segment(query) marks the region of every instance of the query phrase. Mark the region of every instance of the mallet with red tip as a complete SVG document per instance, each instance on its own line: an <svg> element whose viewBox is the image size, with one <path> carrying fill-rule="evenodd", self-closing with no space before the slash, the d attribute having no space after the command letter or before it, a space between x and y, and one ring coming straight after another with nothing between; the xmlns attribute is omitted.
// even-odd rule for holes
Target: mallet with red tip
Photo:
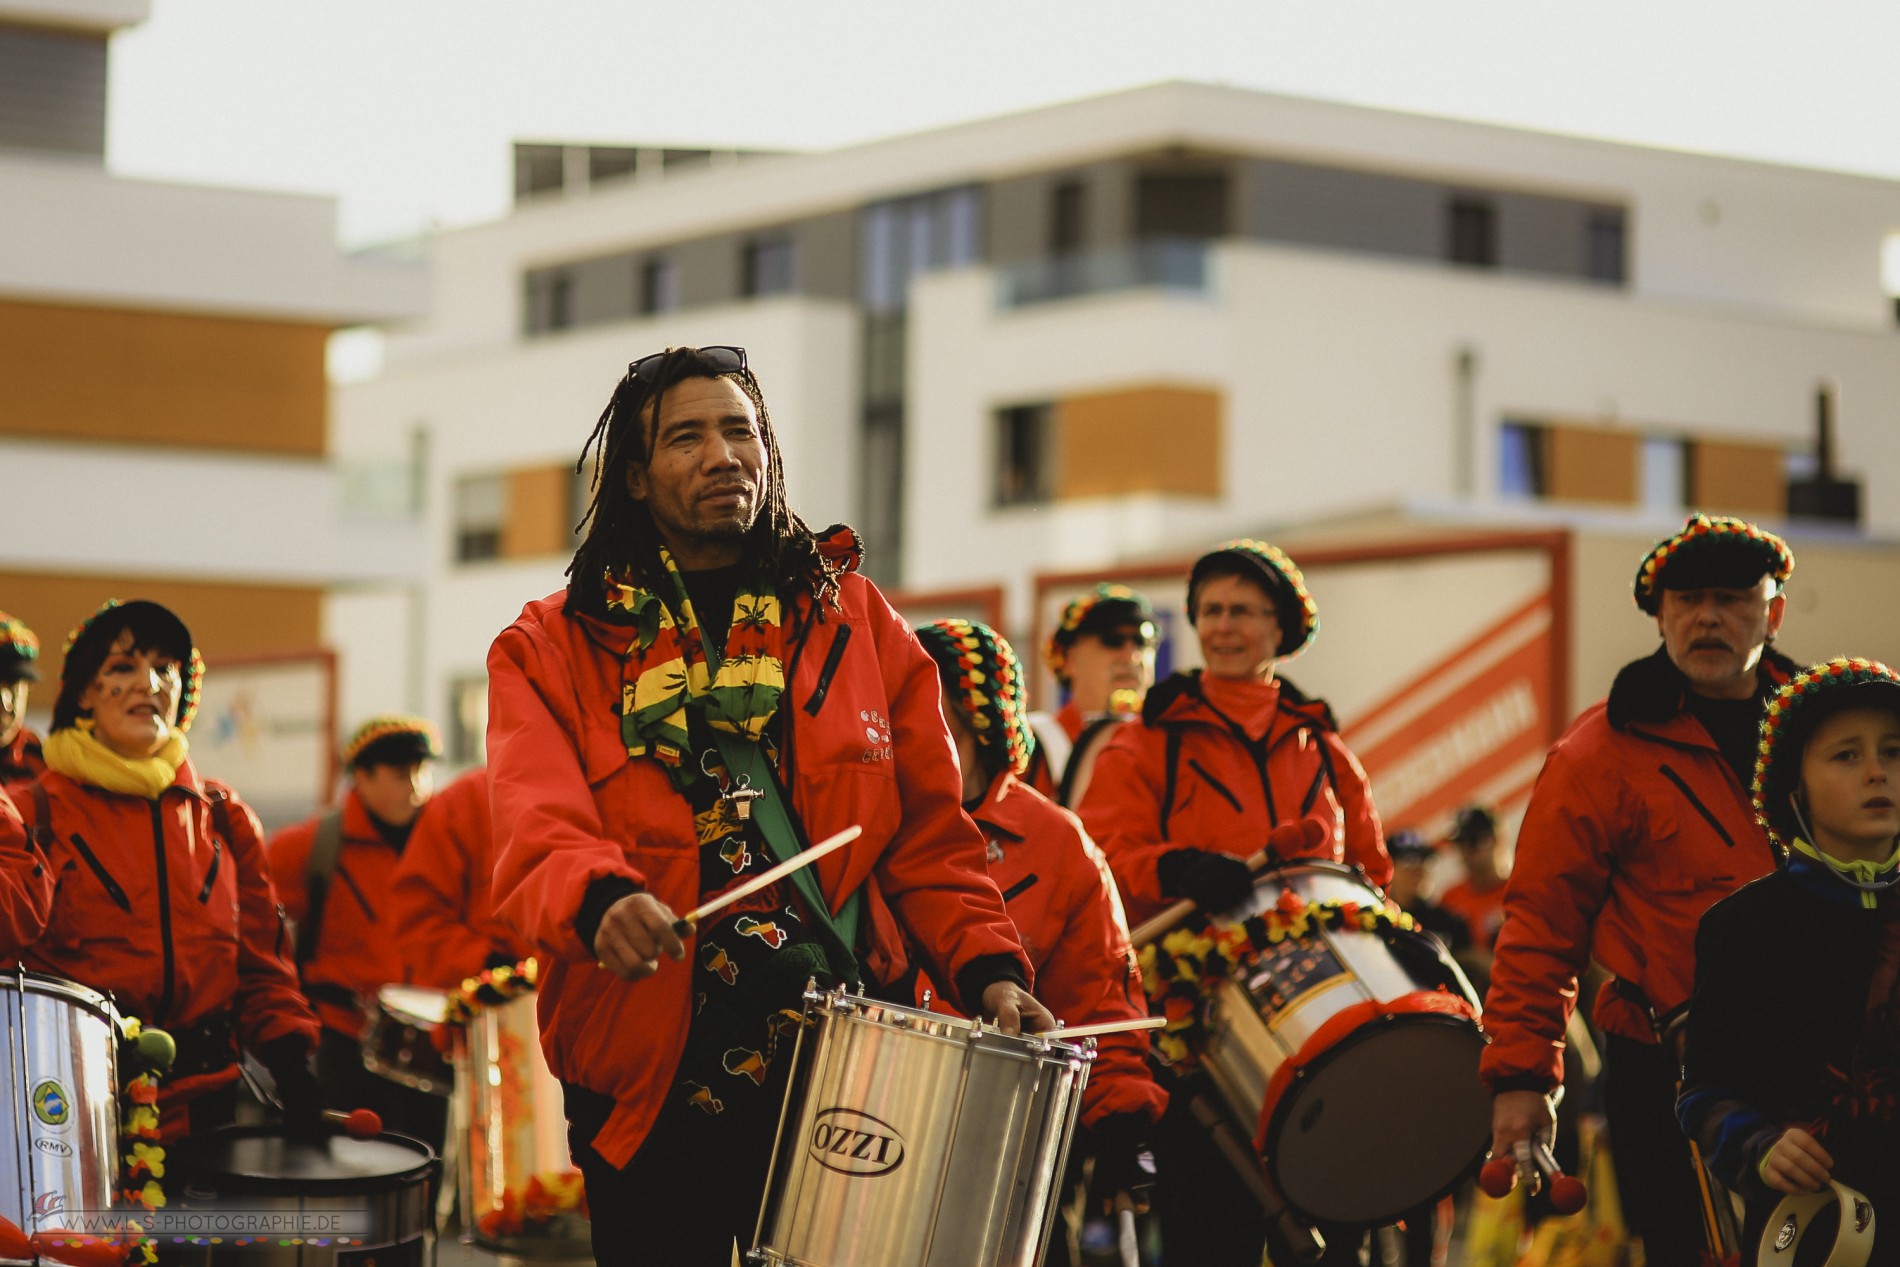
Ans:
<svg viewBox="0 0 1900 1267"><path fill-rule="evenodd" d="M1494 1199L1508 1195L1522 1174L1529 1193L1536 1194L1548 1179L1550 1205L1558 1214L1567 1215L1580 1211L1587 1202L1588 1194L1585 1184L1562 1171L1547 1145L1541 1140L1519 1142L1515 1157L1495 1157L1481 1168L1478 1187Z"/></svg>

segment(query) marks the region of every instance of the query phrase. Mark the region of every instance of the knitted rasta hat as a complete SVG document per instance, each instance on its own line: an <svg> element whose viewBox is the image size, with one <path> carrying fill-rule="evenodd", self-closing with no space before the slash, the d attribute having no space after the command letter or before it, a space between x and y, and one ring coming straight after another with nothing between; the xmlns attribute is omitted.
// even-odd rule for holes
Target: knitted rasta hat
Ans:
<svg viewBox="0 0 1900 1267"><path fill-rule="evenodd" d="M1219 574L1241 575L1262 585L1273 600L1282 635L1276 655L1283 658L1296 654L1310 643L1320 629L1316 604L1307 589L1300 570L1284 552L1269 543L1250 539L1238 539L1225 542L1195 562L1188 583L1187 614L1191 624L1197 620L1196 594L1203 581Z"/></svg>
<svg viewBox="0 0 1900 1267"><path fill-rule="evenodd" d="M1739 518L1691 514L1680 532L1656 544L1644 558L1634 580L1634 596L1637 606L1648 615L1658 615L1663 589L1727 588L1746 589L1756 585L1764 575L1771 576L1780 588L1792 574L1795 559L1788 545L1779 537Z"/></svg>
<svg viewBox="0 0 1900 1267"><path fill-rule="evenodd" d="M1073 598L1065 607L1045 647L1045 660L1051 673L1066 687L1070 681L1065 667L1068 649L1083 635L1105 633L1133 624L1152 643L1155 637L1152 606L1145 596L1127 586L1114 583L1100 583L1091 591Z"/></svg>
<svg viewBox="0 0 1900 1267"><path fill-rule="evenodd" d="M39 654L38 639L24 623L0 610L0 681L38 680L39 676L35 663Z"/></svg>
<svg viewBox="0 0 1900 1267"><path fill-rule="evenodd" d="M423 718L406 715L382 715L370 719L358 727L344 748L342 756L345 765L353 769L368 769L377 765L408 765L441 757L440 735L433 723Z"/></svg>
<svg viewBox="0 0 1900 1267"><path fill-rule="evenodd" d="M1880 662L1857 658L1838 658L1803 670L1784 685L1767 705L1761 727L1752 791L1755 814L1775 844L1784 848L1802 832L1790 803L1791 794L1797 789L1804 750L1818 725L1831 715L1853 706L1885 709L1900 717L1900 676Z"/></svg>
<svg viewBox="0 0 1900 1267"><path fill-rule="evenodd" d="M960 619L943 619L918 629L919 641L937 665L946 698L975 734L980 749L995 768L1022 773L1027 767L1033 747L1033 736L1027 723L1027 703L1021 667L1009 643L987 625Z"/></svg>
<svg viewBox="0 0 1900 1267"><path fill-rule="evenodd" d="M182 733L189 729L201 699L205 665L187 626L173 611L151 600L109 600L67 635L59 694L53 709L52 728L55 732L73 726L80 717L79 699L100 670L121 634L130 630L134 649L156 651L178 662L181 678L176 727Z"/></svg>

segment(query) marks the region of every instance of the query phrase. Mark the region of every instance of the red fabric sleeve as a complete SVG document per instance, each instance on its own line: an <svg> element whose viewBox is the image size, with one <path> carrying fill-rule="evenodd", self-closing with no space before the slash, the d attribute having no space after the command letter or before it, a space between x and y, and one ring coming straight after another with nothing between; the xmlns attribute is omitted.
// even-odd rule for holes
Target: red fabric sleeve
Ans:
<svg viewBox="0 0 1900 1267"><path fill-rule="evenodd" d="M1089 787L1078 809L1085 830L1106 857L1124 897L1137 922L1158 909L1168 900L1161 890L1157 866L1162 855L1185 845L1160 838L1164 735L1140 723L1120 727L1099 752Z"/></svg>
<svg viewBox="0 0 1900 1267"><path fill-rule="evenodd" d="M399 948L412 981L437 988L452 989L484 969L491 953L514 954L515 939L493 917L488 874L492 869L487 777L479 769L456 780L430 801L418 819L395 872L388 906Z"/></svg>
<svg viewBox="0 0 1900 1267"><path fill-rule="evenodd" d="M625 847L608 837L586 775L578 738L584 731L574 703L577 697L570 665L539 628L524 622L511 626L496 639L489 656L490 687L488 737L490 798L495 850L494 897L498 916L541 954L591 963L595 957L575 931L574 921L589 883L607 876L620 876L644 888L647 879L628 862Z"/></svg>
<svg viewBox="0 0 1900 1267"><path fill-rule="evenodd" d="M22 815L4 791L0 791L0 959L11 960L40 938L51 917L56 878L29 840Z"/></svg>
<svg viewBox="0 0 1900 1267"><path fill-rule="evenodd" d="M1070 830L1058 872L1065 884L1065 928L1046 953L1038 979L1037 997L1067 1026L1143 1018L1148 1013L1127 925L1108 862L1073 818L1065 814ZM1158 1122L1168 1096L1155 1082L1147 1062L1148 1034L1144 1032L1102 1036L1083 1099L1083 1122L1091 1125L1112 1114L1137 1113Z"/></svg>
<svg viewBox="0 0 1900 1267"><path fill-rule="evenodd" d="M1001 895L988 873L982 834L961 807L961 774L942 714L937 668L902 618L874 591L870 600L872 632L892 714L890 718L901 823L873 869L881 894L922 955L931 977L952 991L962 969L981 956L1007 954L1018 960L1025 982L1033 985L1033 974ZM976 1015L982 1000L956 1000L968 1014Z"/></svg>
<svg viewBox="0 0 1900 1267"><path fill-rule="evenodd" d="M212 793L226 792L226 817L232 838L228 842L238 885L239 923L237 1013L240 1034L245 1047L255 1052L262 1044L294 1033L315 1045L319 1023L302 993L294 965L294 949L265 857L262 826L252 810L228 790L213 784Z"/></svg>
<svg viewBox="0 0 1900 1267"><path fill-rule="evenodd" d="M278 901L282 903L289 920L300 921L304 919L308 909L308 895L305 872L314 843L317 818L282 828L269 838L265 852L269 873Z"/></svg>
<svg viewBox="0 0 1900 1267"><path fill-rule="evenodd" d="M1504 897L1505 919L1495 949L1490 988L1485 1001L1484 1024L1492 1039L1481 1059L1481 1074L1494 1092L1502 1081L1548 1091L1563 1082L1564 1029L1577 1001L1577 978L1590 959L1594 925L1609 888L1613 857L1603 818L1576 773L1575 764L1560 748L1550 754L1534 788L1518 837L1519 845Z"/></svg>
<svg viewBox="0 0 1900 1267"><path fill-rule="evenodd" d="M1362 867L1371 882L1383 889L1391 879L1393 867L1385 846L1382 825L1371 796L1367 777L1362 765L1336 733L1328 732L1322 736L1330 751L1344 834L1344 863Z"/></svg>

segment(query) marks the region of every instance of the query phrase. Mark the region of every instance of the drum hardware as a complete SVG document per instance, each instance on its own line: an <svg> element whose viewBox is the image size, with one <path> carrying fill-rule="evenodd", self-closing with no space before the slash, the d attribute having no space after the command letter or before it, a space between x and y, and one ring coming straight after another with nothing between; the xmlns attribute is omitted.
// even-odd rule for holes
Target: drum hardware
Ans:
<svg viewBox="0 0 1900 1267"><path fill-rule="evenodd" d="M782 1111L749 1263L773 1267L1026 1267L1040 1260L1055 1213L1053 1194L1080 1112L1080 1094L1094 1055L1091 1044L1071 1044L1054 1035L1010 1035L991 1025L812 987L805 994L806 1018L793 1049L791 1084Z"/></svg>
<svg viewBox="0 0 1900 1267"><path fill-rule="evenodd" d="M363 1063L370 1073L428 1095L447 1097L453 1089L452 1067L437 1045L436 1035L448 1018L449 997L446 991L395 983L383 985L376 993L373 1015L361 1038Z"/></svg>
<svg viewBox="0 0 1900 1267"><path fill-rule="evenodd" d="M685 937L703 919L811 864L849 843L862 834L862 826L853 825L800 852L796 856L779 863L678 918L672 926L678 936ZM754 799L763 793L752 792Z"/></svg>

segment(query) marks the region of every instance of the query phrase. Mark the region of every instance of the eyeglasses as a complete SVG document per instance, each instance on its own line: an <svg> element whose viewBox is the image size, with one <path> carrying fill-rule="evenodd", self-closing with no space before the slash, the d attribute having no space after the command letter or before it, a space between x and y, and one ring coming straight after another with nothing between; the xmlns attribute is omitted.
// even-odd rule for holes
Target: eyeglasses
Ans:
<svg viewBox="0 0 1900 1267"><path fill-rule="evenodd" d="M694 349L721 374L744 372L748 366L745 348L729 345L710 345ZM629 364L628 374L648 387L654 386L662 366L668 356L681 349L669 349L637 359Z"/></svg>
<svg viewBox="0 0 1900 1267"><path fill-rule="evenodd" d="M1272 608L1261 608L1243 604L1232 604L1208 603L1200 608L1196 614L1196 621L1206 621L1217 620L1225 616L1237 622L1254 622L1277 616L1277 611Z"/></svg>
<svg viewBox="0 0 1900 1267"><path fill-rule="evenodd" d="M1151 630L1124 629L1105 632L1091 635L1107 649L1118 650L1131 646L1140 649L1145 649L1153 645L1155 640Z"/></svg>

